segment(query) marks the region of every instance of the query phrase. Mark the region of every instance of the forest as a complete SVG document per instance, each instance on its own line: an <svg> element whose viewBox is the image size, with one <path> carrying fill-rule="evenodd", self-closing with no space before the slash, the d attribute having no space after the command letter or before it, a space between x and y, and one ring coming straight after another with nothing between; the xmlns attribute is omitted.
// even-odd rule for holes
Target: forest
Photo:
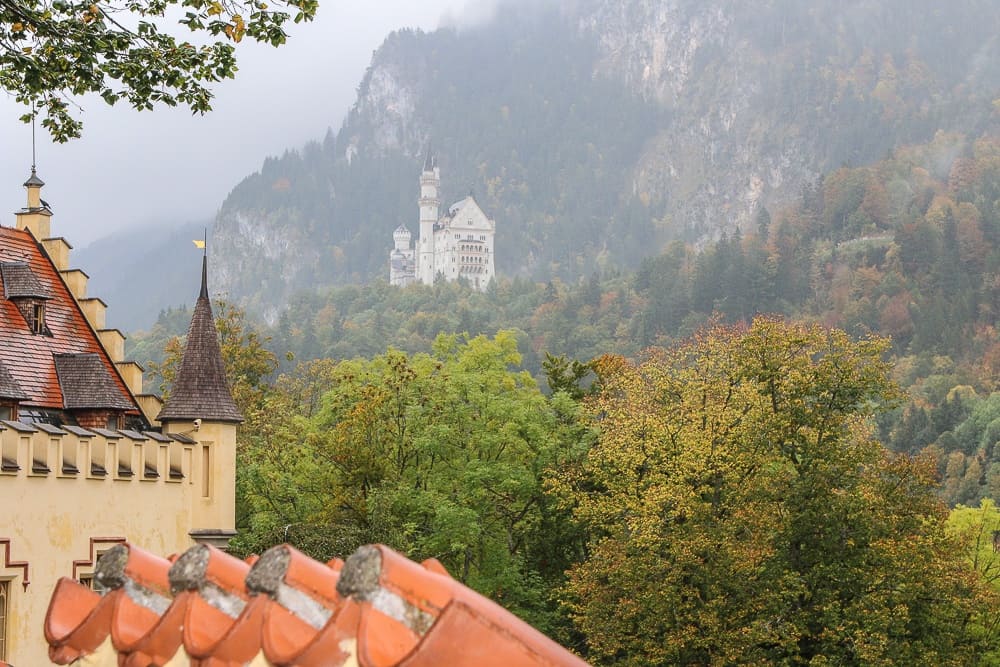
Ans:
<svg viewBox="0 0 1000 667"><path fill-rule="evenodd" d="M249 554L285 540L321 560L348 553L361 543L384 542L414 558L438 557L455 576L597 664L1000 664L999 561L993 545L1000 521L1000 340L995 329L1000 296L1000 139L988 130L977 136L939 132L931 142L897 149L873 166L837 169L803 190L797 203L781 210L759 209L753 226L699 247L676 241L633 273L599 270L576 282L503 279L481 294L458 282L395 289L382 282L303 294L289 303L273 328L256 327L238 307L220 303L218 324L235 397L248 419L240 431L237 552ZM146 360L163 391L169 390L189 312L171 308L151 330L131 338L131 356Z"/></svg>

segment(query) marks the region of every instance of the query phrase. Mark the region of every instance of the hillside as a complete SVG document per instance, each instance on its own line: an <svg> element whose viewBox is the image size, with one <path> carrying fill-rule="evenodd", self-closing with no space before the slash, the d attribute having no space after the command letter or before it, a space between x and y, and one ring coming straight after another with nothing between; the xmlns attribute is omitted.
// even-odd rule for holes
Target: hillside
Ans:
<svg viewBox="0 0 1000 667"><path fill-rule="evenodd" d="M774 209L792 201L820 175L843 165L869 165L899 145L929 141L939 129L978 134L990 118L1000 85L1000 43L993 27L1000 22L1000 6L968 0L943 6L929 0L795 3L791 0L687 3L679 0L593 0L532 8L501 8L492 22L471 29L392 33L374 56L345 123L319 142L268 160L229 194L216 220L213 242L219 251L213 282L233 298L272 320L293 294L316 287L365 282L383 276L393 228L416 220L416 180L423 151L432 143L439 156L446 203L472 191L498 223L497 269L501 276L575 280L597 269L633 267L674 239L700 243L749 224L762 206Z"/></svg>
<svg viewBox="0 0 1000 667"><path fill-rule="evenodd" d="M1000 308L1000 122L978 137L941 132L926 144L904 146L871 166L835 169L789 206L760 214L746 232L733 232L701 247L674 241L664 253L644 260L636 272L598 271L577 282L508 280L482 294L456 283L396 289L381 280L367 286L346 286L305 293L293 299L265 335L286 372L305 360L371 358L391 348L412 353L427 352L440 332L495 335L500 330L514 330L524 367L544 383L546 354L587 361L609 352L639 359L647 346L675 344L714 320L742 323L763 312L840 328L859 339L872 334L890 337L895 377L909 397L881 421L881 440L893 449L912 453L925 450L938 460L948 502L976 503L982 495L1000 500L1000 339L996 330ZM156 327L131 341L138 359L157 362L169 336L182 333L187 319L180 311L163 313Z"/></svg>

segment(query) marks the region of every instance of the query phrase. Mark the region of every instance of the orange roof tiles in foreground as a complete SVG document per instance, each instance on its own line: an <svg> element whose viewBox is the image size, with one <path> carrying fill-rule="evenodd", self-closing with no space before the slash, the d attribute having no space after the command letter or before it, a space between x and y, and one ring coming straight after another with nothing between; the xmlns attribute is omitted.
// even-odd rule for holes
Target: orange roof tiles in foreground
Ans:
<svg viewBox="0 0 1000 667"><path fill-rule="evenodd" d="M451 578L436 559L417 564L384 546L363 546L344 563L338 559L322 565L287 545L274 547L250 565L210 546L194 546L171 563L132 545L118 545L105 554L98 564L94 579L107 590L103 596L68 578L60 579L50 601L44 629L54 664L134 667L194 665L200 667L274 666L329 667L435 667L582 666L586 663L502 608Z"/></svg>

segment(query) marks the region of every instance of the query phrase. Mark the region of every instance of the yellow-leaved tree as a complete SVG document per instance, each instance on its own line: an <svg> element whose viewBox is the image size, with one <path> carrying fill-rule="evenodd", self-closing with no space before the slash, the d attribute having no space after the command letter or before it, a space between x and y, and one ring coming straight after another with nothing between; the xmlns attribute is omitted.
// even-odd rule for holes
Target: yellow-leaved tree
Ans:
<svg viewBox="0 0 1000 667"><path fill-rule="evenodd" d="M601 437L581 468L569 468L551 483L589 532L588 557L571 569L564 596L594 663L637 665L688 664L747 664L926 665L969 664L991 639L975 620L988 592L945 528L947 513L933 492L935 470L928 461L889 454L874 438L869 417L897 400L897 389L888 378L884 339L851 340L844 332L762 318L747 326L711 328L673 349L655 351L637 365L615 356L597 360L600 389L590 406Z"/></svg>

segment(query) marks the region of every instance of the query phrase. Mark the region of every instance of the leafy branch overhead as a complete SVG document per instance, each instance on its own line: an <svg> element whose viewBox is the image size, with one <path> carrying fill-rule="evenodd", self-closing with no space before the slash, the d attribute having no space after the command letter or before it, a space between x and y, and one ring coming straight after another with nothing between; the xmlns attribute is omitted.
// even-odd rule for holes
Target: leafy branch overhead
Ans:
<svg viewBox="0 0 1000 667"><path fill-rule="evenodd" d="M0 87L43 117L41 123L58 142L79 137L82 125L72 112L75 97L96 92L110 105L124 100L139 111L159 104L188 106L194 113L209 111L212 95L209 84L233 77L236 71L235 46L245 38L277 46L286 42L285 23L312 20L318 7L318 0L123 0L83 2L60 0L0 0ZM32 117L31 111L21 118L27 123Z"/></svg>

